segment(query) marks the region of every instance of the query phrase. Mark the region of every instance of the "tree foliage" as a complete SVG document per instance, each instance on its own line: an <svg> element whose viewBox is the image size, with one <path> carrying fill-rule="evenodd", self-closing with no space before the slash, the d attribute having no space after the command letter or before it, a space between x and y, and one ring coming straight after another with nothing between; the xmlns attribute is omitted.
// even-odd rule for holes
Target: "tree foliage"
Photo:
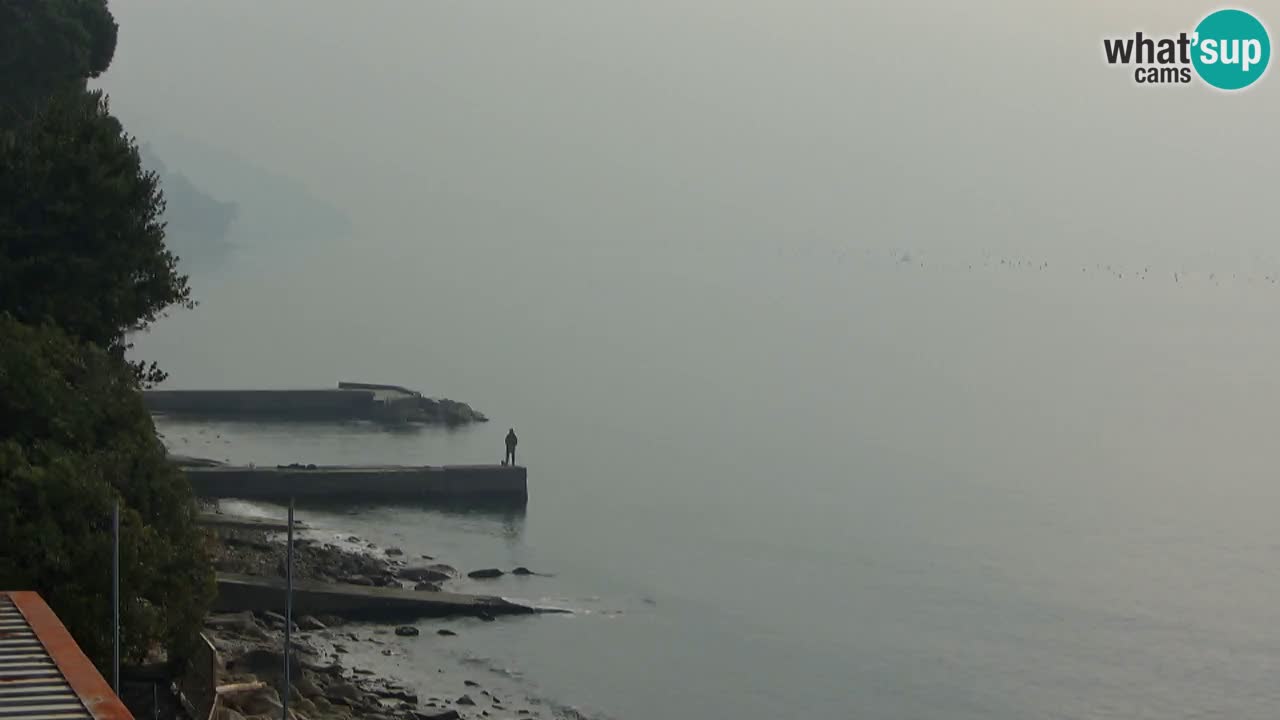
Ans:
<svg viewBox="0 0 1280 720"><path fill-rule="evenodd" d="M54 327L32 328L0 314L0 492L0 587L38 589L89 655L103 668L111 650L110 568L112 503L122 500L122 638L126 658L138 658L157 640L179 654L189 647L213 591L212 575L195 520L189 482L169 460L127 368L98 348L79 342Z"/></svg>
<svg viewBox="0 0 1280 720"><path fill-rule="evenodd" d="M125 659L138 659L157 642L178 658L190 647L213 592L213 580L187 479L168 459L139 393L140 381L161 379L158 369L126 363L127 336L152 324L169 306L190 306L190 291L165 243L164 201L155 176L141 169L138 148L110 112L104 95L86 91L86 81L107 69L116 45L116 25L103 0L0 0L0 587L39 590L99 668L108 668L111 648L111 514L117 499L121 505L122 636Z"/></svg>
<svg viewBox="0 0 1280 720"><path fill-rule="evenodd" d="M117 40L117 26L104 0L0 0L0 127L18 124L32 113L46 99L60 92L72 89L83 89L86 79L96 77L106 70L113 58Z"/></svg>
<svg viewBox="0 0 1280 720"><path fill-rule="evenodd" d="M46 104L29 123L0 137L0 310L27 324L52 323L123 358L128 334L148 327L171 305L191 306L187 277L177 271L177 259L165 246L164 202L156 174L143 171L137 146L110 112L106 98L96 93L61 93ZM144 379L157 382L163 377L153 366Z"/></svg>

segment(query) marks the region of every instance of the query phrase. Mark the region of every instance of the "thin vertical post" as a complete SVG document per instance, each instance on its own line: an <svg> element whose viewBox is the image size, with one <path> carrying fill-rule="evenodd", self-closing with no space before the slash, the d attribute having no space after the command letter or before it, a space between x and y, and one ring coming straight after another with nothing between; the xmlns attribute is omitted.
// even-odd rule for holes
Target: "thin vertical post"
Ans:
<svg viewBox="0 0 1280 720"><path fill-rule="evenodd" d="M286 577L286 605L284 639L284 686L282 690L282 720L289 720L289 697L291 689L290 663L291 657L292 596L293 588L293 538L294 516L294 500L292 496L289 502L287 524Z"/></svg>
<svg viewBox="0 0 1280 720"><path fill-rule="evenodd" d="M113 687L117 697L120 692L120 575L119 557L120 535L120 504L118 498L113 506L112 527L112 595L113 621Z"/></svg>

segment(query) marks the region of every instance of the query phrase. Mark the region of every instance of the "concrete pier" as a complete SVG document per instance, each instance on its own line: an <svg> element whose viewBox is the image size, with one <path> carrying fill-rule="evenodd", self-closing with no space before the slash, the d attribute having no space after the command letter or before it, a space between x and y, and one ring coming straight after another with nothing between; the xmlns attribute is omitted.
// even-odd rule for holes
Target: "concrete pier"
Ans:
<svg viewBox="0 0 1280 720"><path fill-rule="evenodd" d="M196 495L205 497L283 500L293 497L302 500L331 500L406 501L445 500L525 505L527 501L527 470L522 466L466 465L462 466L355 466L257 467L228 466L183 468Z"/></svg>
<svg viewBox="0 0 1280 720"><path fill-rule="evenodd" d="M327 583L307 580L294 580L293 605L295 614L329 614L352 618L379 619L426 617L530 614L536 612L534 608L516 604L499 597ZM284 579L222 573L217 576L217 595L213 610L224 612L278 610L284 603L285 583Z"/></svg>

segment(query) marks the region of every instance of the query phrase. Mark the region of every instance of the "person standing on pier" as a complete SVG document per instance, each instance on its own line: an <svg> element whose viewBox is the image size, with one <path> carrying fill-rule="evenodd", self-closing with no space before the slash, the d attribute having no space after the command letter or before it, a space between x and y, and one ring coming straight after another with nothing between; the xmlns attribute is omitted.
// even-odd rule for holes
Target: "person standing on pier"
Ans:
<svg viewBox="0 0 1280 720"><path fill-rule="evenodd" d="M506 451L503 464L505 465L509 464L515 466L515 452L518 440L513 428L510 427L505 439Z"/></svg>

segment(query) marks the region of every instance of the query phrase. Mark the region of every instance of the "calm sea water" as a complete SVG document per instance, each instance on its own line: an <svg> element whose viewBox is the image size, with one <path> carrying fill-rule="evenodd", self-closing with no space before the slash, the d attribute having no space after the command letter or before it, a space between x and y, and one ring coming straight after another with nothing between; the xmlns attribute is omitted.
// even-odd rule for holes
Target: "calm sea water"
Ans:
<svg viewBox="0 0 1280 720"><path fill-rule="evenodd" d="M1280 699L1280 541L1273 433L1280 354L1266 320L1280 292L1264 278L1121 278L1088 268L1014 269L850 251L814 257L779 252L769 265L711 263L686 277L633 263L629 274L574 275L557 285L524 280L525 303L512 306L478 297L451 306L471 321L442 320L443 332L379 294L345 297L357 316L381 318L377 335L358 324L289 335L247 363L235 349L196 353L192 337L228 318L226 310L196 310L190 322L163 325L142 346L175 374L173 386L324 385L324 377L399 382L475 402L494 422L468 429L391 432L369 425L190 424L164 420L160 427L175 450L246 463L453 463L498 461L507 426L516 426L532 495L525 513L463 514L418 508L362 507L301 513L319 526L447 559L465 569L525 565L555 577L502 580L483 589L574 610L574 614L476 625L464 634L468 659L509 675L526 691L603 717L742 718L1271 718ZM303 276L286 274L241 302L307 296L321 317L330 301ZM420 286L422 308L443 307L462 281ZM248 348L277 327L270 318L241 315ZM595 288L590 303L574 294L585 283ZM346 335L365 343L354 353L340 339ZM332 342L334 356L305 350ZM409 274L388 268L391 285Z"/></svg>

